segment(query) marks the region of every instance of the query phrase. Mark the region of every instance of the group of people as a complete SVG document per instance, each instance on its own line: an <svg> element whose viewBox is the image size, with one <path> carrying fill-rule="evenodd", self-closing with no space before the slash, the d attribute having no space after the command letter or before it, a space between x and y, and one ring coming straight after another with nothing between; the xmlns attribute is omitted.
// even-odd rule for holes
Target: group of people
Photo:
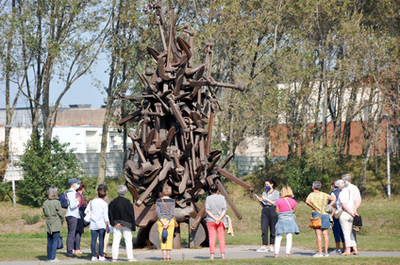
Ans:
<svg viewBox="0 0 400 265"><path fill-rule="evenodd" d="M322 185L320 181L313 182L312 187L312 193L309 194L306 200L306 204L313 209L312 218L321 218L321 226L315 229L316 239L318 251L313 257L329 257L328 251L329 241L328 229L332 227L336 245L336 249L331 251L344 256L353 255L358 255L356 239L356 233L353 227L353 221L354 217L359 215L357 211L361 203L361 198L359 189L351 183L351 174L344 174L341 179L333 179L331 187L332 191L330 195L322 191ZM275 189L277 185L276 181L268 178L265 182L265 190L261 196L257 198L262 206L261 220L262 238L263 245L256 251L261 252L266 252L270 251L275 253L274 257L278 258L282 237L286 232L286 257L290 257L293 234L299 234L300 232L295 219L295 212L297 204L294 198L292 190L288 185L282 188L280 193ZM324 239L324 254L322 251L322 236ZM344 245L340 249L340 243Z"/></svg>
<svg viewBox="0 0 400 265"><path fill-rule="evenodd" d="M106 184L100 184L97 189L97 197L86 203L83 194L86 188L86 184L75 178L69 179L70 188L65 194L68 204L65 219L67 223L68 233L66 241L67 251L66 257L76 258L78 254L82 254L80 247L81 234L83 234L86 221L84 219L85 215L90 215L90 222L86 225L90 225L91 237L91 247L92 261L105 261L106 257L111 259L117 261L119 254L119 246L122 235L124 236L128 261L137 261L133 256L132 239L132 231L136 230L133 205L130 200L126 199L127 188L124 184L117 187L118 197L111 201L107 197L108 188ZM57 262L56 253L59 239L64 219L64 215L58 195L58 191L56 187L50 187L48 194L48 200L44 201L43 208L44 214L46 218L47 246L47 260L50 262ZM112 257L105 256L105 251L108 244L108 239L111 228L114 234L112 248Z"/></svg>
<svg viewBox="0 0 400 265"><path fill-rule="evenodd" d="M108 186L101 183L97 189L97 197L86 203L83 194L86 188L86 184L75 178L69 180L70 188L65 194L68 204L67 211L64 215L58 195L57 187L51 187L48 192L48 198L43 205L44 214L46 218L47 246L47 261L52 262L58 262L56 255L57 248L64 217L67 222L68 232L66 241L67 249L67 257L76 258L78 254L82 254L80 247L80 241L85 225L85 215L90 215L91 245L92 261L103 261L107 258L117 261L119 254L119 246L122 235L124 236L128 262L137 261L133 256L132 239L132 231L136 230L133 204L125 196L128 188L124 185L119 185L117 189L118 197L110 202L107 196ZM225 245L224 232L227 225L227 205L224 197L218 193L218 187L214 184L210 186L211 195L206 198L207 227L209 232L210 258L214 259L216 235L218 234L221 256L225 260ZM172 193L171 186L163 186L162 197L156 201L156 212L158 219L157 223L163 256L163 260L172 260L170 255L173 245L174 230L177 225L175 217L175 200L169 197ZM108 241L108 236L112 228L113 235L112 257L105 256L105 252Z"/></svg>
<svg viewBox="0 0 400 265"><path fill-rule="evenodd" d="M132 243L132 231L136 230L133 204L125 196L128 188L124 185L118 186L117 191L118 197L110 202L107 196L107 185L101 183L97 189L97 197L86 203L83 194L86 188L86 184L73 177L69 182L70 188L66 193L68 207L65 216L68 225L67 248L67 257L77 257L76 254L82 254L80 247L80 240L85 227L84 215L90 215L91 245L92 261L104 261L106 257L118 260L120 239L124 236L128 261L136 261L133 256ZM357 187L351 183L351 178L350 174L344 174L341 179L332 181L332 193L328 194L321 191L322 185L320 181L313 182L312 189L306 200L306 204L313 209L312 217L321 217L321 227L315 229L318 252L313 257L329 257L328 249L329 243L328 229L332 227L336 245L335 252L344 256L351 255L358 255L355 231L353 229L353 218L358 215L357 211L361 203L360 193ZM276 191L277 183L272 179L266 179L265 184L265 190L258 199L262 207L261 218L262 241L263 245L257 252L274 252L274 257L278 258L282 238L286 233L286 257L290 257L290 253L294 234L300 234L295 218L295 213L297 205L292 190L289 186L283 186L280 192ZM219 195L217 185L210 185L210 195L206 198L205 205L207 227L209 235L210 259L214 259L216 239L218 235L221 258L225 260L225 231L228 227L227 206L224 196ZM164 260L171 260L171 253L175 228L179 225L175 217L175 200L170 197L173 189L169 186L163 186L162 195L156 202L157 227ZM47 257L50 262L59 261L56 257L57 246L64 219L63 211L59 201L56 187L50 187L47 199L42 206L46 218L47 246ZM107 257L105 252L108 241L108 236L111 230L114 234L112 246L112 257ZM324 240L324 254L322 250L322 236ZM343 249L339 248L342 241ZM98 244L98 255L96 248Z"/></svg>
<svg viewBox="0 0 400 265"><path fill-rule="evenodd" d="M215 246L217 235L218 235L221 257L223 259L225 259L225 229L228 228L228 220L226 215L227 207L226 201L223 195L218 194L218 188L214 183L210 187L210 194L206 199L205 206L207 227L209 235L210 259L214 259L215 251ZM157 222L161 248L163 255L163 260L171 260L171 251L173 247L173 238L175 227L177 226L175 216L174 218L175 210L175 200L169 197L172 193L172 190L170 186L164 186L161 198L157 199L156 204L156 212L158 220Z"/></svg>

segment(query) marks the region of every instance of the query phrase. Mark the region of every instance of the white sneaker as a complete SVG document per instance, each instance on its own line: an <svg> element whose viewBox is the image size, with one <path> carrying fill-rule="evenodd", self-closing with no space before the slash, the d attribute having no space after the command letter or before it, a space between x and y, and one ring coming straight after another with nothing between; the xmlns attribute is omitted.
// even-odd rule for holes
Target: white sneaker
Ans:
<svg viewBox="0 0 400 265"><path fill-rule="evenodd" d="M105 257L103 256L99 256L99 259L97 260L101 261L105 261Z"/></svg>
<svg viewBox="0 0 400 265"><path fill-rule="evenodd" d="M128 262L134 262L138 261L134 258L130 259L128 259Z"/></svg>
<svg viewBox="0 0 400 265"><path fill-rule="evenodd" d="M274 246L270 246L270 251L269 249L270 252L274 252Z"/></svg>
<svg viewBox="0 0 400 265"><path fill-rule="evenodd" d="M324 257L322 253L317 253L312 256L315 258Z"/></svg>
<svg viewBox="0 0 400 265"><path fill-rule="evenodd" d="M329 257L329 254L328 253L324 253L323 256L325 257Z"/></svg>
<svg viewBox="0 0 400 265"><path fill-rule="evenodd" d="M268 252L268 248L263 246L256 251L258 252Z"/></svg>
<svg viewBox="0 0 400 265"><path fill-rule="evenodd" d="M57 258L56 258L52 260L50 260L48 261L53 263L54 262L59 262L61 261Z"/></svg>
<svg viewBox="0 0 400 265"><path fill-rule="evenodd" d="M97 257L93 256L92 257L91 261L94 262L98 261Z"/></svg>

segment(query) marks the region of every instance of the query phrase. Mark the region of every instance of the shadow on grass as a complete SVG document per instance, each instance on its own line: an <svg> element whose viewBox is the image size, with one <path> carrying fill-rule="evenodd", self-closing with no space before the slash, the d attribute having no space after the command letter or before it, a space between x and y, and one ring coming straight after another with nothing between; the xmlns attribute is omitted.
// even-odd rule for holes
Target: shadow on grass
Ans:
<svg viewBox="0 0 400 265"><path fill-rule="evenodd" d="M34 257L41 261L43 260L44 261L48 260L47 259L47 255L39 255Z"/></svg>

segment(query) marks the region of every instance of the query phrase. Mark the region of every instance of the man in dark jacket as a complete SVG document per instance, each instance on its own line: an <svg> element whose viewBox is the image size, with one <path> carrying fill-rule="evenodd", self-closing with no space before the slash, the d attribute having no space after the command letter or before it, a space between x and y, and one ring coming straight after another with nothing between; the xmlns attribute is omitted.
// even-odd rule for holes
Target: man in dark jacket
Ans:
<svg viewBox="0 0 400 265"><path fill-rule="evenodd" d="M113 228L113 236L112 253L113 261L116 261L118 259L119 251L119 246L122 235L123 234L125 241L126 248L128 261L137 261L133 256L132 239L132 231L136 231L134 211L133 206L130 200L126 199L125 196L127 192L127 187L124 185L119 185L117 188L118 197L113 200L109 205L109 217L110 223Z"/></svg>

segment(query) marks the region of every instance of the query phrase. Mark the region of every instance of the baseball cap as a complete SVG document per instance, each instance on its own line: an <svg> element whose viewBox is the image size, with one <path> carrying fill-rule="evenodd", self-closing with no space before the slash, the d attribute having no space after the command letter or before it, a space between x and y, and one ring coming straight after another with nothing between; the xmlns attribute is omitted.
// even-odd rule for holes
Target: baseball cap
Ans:
<svg viewBox="0 0 400 265"><path fill-rule="evenodd" d="M76 183L80 184L81 182L81 180L79 180L76 178L71 178L69 181L70 186L71 186Z"/></svg>

